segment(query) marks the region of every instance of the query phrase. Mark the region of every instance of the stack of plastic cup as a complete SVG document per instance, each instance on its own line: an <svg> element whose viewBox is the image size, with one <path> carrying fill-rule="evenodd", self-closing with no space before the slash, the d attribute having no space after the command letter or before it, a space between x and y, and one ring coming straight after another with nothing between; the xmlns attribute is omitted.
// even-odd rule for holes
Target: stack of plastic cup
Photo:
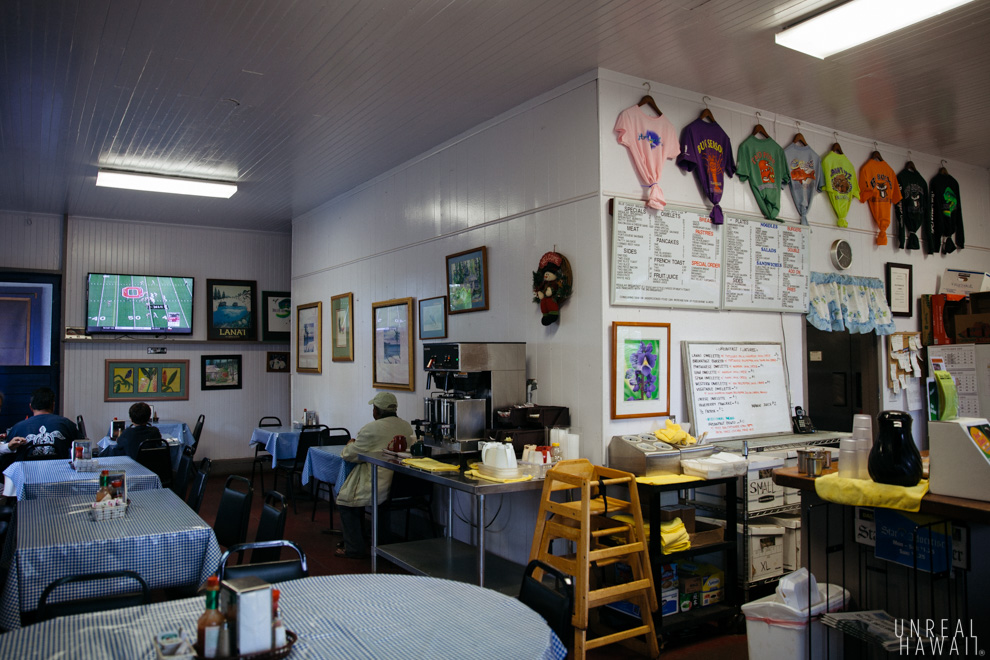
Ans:
<svg viewBox="0 0 990 660"><path fill-rule="evenodd" d="M859 460L858 441L852 437L840 439L840 444L838 468L838 476L841 478L848 478L859 479Z"/></svg>
<svg viewBox="0 0 990 660"><path fill-rule="evenodd" d="M852 439L856 442L856 452L857 478L862 479L870 479L868 465L869 455L873 446L872 419L870 415L862 414L856 414L854 418Z"/></svg>

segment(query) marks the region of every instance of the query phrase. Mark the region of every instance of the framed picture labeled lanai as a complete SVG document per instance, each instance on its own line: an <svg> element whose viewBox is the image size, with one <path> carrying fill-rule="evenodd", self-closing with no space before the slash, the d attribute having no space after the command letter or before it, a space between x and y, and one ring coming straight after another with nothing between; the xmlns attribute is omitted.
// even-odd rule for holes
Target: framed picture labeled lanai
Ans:
<svg viewBox="0 0 990 660"><path fill-rule="evenodd" d="M189 400L188 377L189 360L114 360L106 359L105 364L105 401L142 401Z"/></svg>
<svg viewBox="0 0 990 660"><path fill-rule="evenodd" d="M322 373L322 301L297 306L297 322L296 326L297 340L296 349L297 359L296 372L301 373Z"/></svg>
<svg viewBox="0 0 990 660"><path fill-rule="evenodd" d="M207 288L208 311L207 318L207 339L212 340L255 340L257 336L255 297L256 282L250 281L207 279Z"/></svg>
<svg viewBox="0 0 990 660"><path fill-rule="evenodd" d="M648 417L669 415L670 323L634 323L614 322L612 326L611 411L611 419Z"/></svg>
<svg viewBox="0 0 990 660"><path fill-rule="evenodd" d="M353 293L347 293L331 297L332 348L332 361L353 361Z"/></svg>
<svg viewBox="0 0 990 660"><path fill-rule="evenodd" d="M437 297L419 300L419 340L447 338L447 296Z"/></svg>
<svg viewBox="0 0 990 660"><path fill-rule="evenodd" d="M415 390L414 379L413 340L411 332L413 319L412 298L405 298L372 303L374 328L373 345L373 387L407 390L411 391Z"/></svg>
<svg viewBox="0 0 990 660"><path fill-rule="evenodd" d="M487 248L483 246L455 254L446 257L446 272L448 292L448 312L452 314L489 310L487 268Z"/></svg>
<svg viewBox="0 0 990 660"><path fill-rule="evenodd" d="M203 355L201 359L201 390L242 389L242 355Z"/></svg>
<svg viewBox="0 0 990 660"><path fill-rule="evenodd" d="M270 341L288 342L290 337L291 315L291 300L289 292L282 292L262 291L262 340Z"/></svg>

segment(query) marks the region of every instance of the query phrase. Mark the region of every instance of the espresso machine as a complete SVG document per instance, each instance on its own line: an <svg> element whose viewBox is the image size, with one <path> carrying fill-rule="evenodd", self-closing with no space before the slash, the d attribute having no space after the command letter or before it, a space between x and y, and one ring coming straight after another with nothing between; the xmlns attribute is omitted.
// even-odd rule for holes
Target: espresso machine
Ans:
<svg viewBox="0 0 990 660"><path fill-rule="evenodd" d="M485 439L486 429L494 426L494 410L526 401L525 355L525 342L455 342L451 343L431 343L423 345L423 362L427 377L426 386L430 393L424 400L424 419L413 421L432 454L474 452L479 450L478 443Z"/></svg>

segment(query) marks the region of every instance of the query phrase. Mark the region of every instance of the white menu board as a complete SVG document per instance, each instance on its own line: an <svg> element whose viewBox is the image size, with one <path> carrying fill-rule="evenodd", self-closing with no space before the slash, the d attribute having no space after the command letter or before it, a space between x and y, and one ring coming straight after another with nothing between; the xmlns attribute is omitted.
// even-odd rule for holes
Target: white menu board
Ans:
<svg viewBox="0 0 990 660"><path fill-rule="evenodd" d="M810 272L810 260L809 247L810 227L769 221L755 221L726 216L724 222L724 280L722 309L754 310L805 313L808 308L808 291Z"/></svg>
<svg viewBox="0 0 990 660"><path fill-rule="evenodd" d="M718 308L721 300L722 233L711 224L710 219L695 212L668 207L657 213L648 212L643 202L615 198L613 213L613 235L611 304L618 305Z"/></svg>
<svg viewBox="0 0 990 660"><path fill-rule="evenodd" d="M781 343L741 342L695 342L685 341L681 343L683 371L693 434L709 433L706 440L772 435L791 432L789 389L783 350Z"/></svg>

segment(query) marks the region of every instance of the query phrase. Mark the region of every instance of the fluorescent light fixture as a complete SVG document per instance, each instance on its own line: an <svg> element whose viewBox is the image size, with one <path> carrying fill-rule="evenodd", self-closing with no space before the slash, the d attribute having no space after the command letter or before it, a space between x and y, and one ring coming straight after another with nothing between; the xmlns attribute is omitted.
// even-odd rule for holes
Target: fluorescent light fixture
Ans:
<svg viewBox="0 0 990 660"><path fill-rule="evenodd" d="M237 185L233 183L184 178L168 176L107 170L100 169L98 173L96 186L156 192L224 198L230 198L237 190Z"/></svg>
<svg viewBox="0 0 990 660"><path fill-rule="evenodd" d="M796 24L776 34L774 39L778 44L807 54L822 59L958 7L974 0L851 0L841 5Z"/></svg>

